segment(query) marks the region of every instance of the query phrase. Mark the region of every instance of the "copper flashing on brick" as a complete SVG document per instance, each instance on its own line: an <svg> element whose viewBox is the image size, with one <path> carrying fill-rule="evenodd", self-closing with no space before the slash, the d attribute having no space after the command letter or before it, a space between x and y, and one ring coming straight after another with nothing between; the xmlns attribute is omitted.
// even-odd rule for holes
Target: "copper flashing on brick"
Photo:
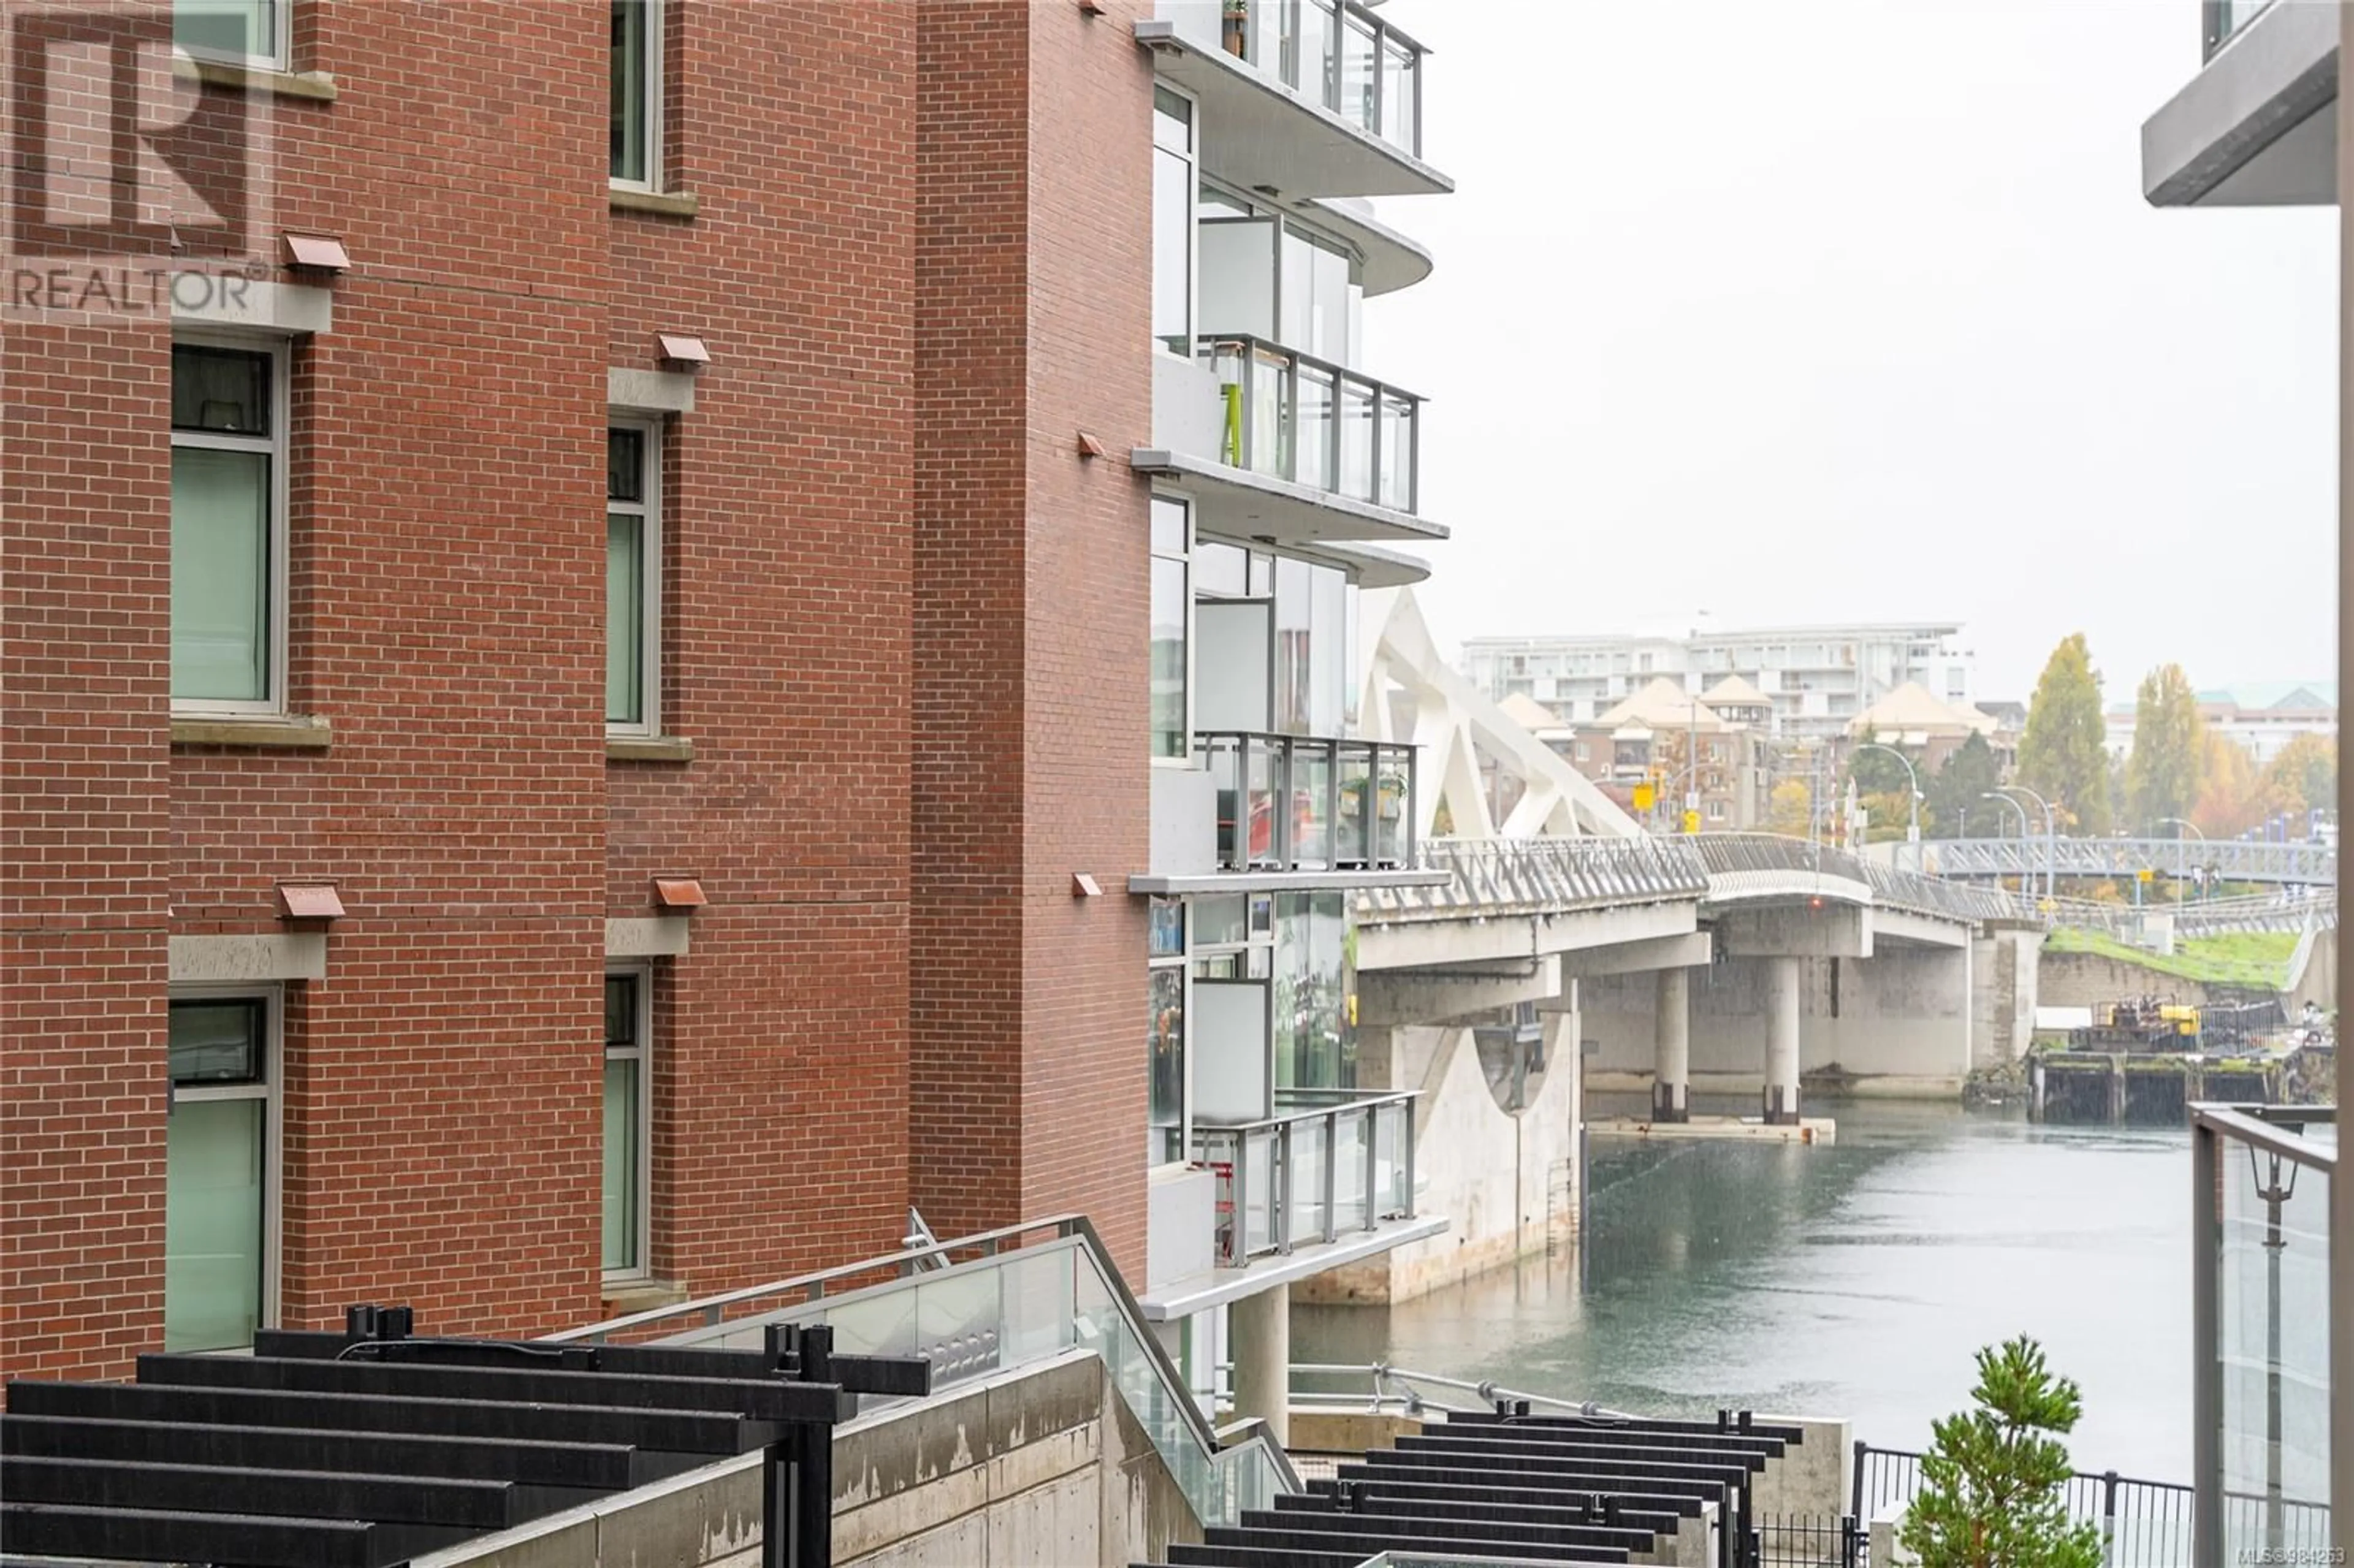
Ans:
<svg viewBox="0 0 2354 1568"><path fill-rule="evenodd" d="M1083 429L1077 434L1077 448L1082 456L1087 458L1100 458L1106 456L1106 449L1098 438Z"/></svg>
<svg viewBox="0 0 2354 1568"><path fill-rule="evenodd" d="M294 920L332 920L344 917L345 914L336 885L331 883L296 884L281 883L276 887L277 899L282 917Z"/></svg>
<svg viewBox="0 0 2354 1568"><path fill-rule="evenodd" d="M689 912L705 906L707 901L697 879L656 877L653 881L654 903L666 912Z"/></svg>
<svg viewBox="0 0 2354 1568"><path fill-rule="evenodd" d="M295 268L320 271L339 272L348 270L351 264L347 251L339 238L323 235L287 233L283 238L288 264Z"/></svg>
<svg viewBox="0 0 2354 1568"><path fill-rule="evenodd" d="M657 334L658 356L666 366L691 369L709 364L712 356L701 337L686 334Z"/></svg>

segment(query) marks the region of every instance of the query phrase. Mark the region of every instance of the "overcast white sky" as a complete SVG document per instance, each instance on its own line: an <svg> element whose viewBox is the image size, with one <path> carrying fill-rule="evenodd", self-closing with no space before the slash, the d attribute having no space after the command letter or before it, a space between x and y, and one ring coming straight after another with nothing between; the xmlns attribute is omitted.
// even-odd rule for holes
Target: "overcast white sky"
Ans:
<svg viewBox="0 0 2354 1568"><path fill-rule="evenodd" d="M2198 0L1683 0L1666 5L1572 0L1399 0L1390 14L1432 48L1425 150L1459 185L1454 196L1383 201L1383 217L1431 246L1438 270L1424 285L1368 305L1368 369L1428 396L1424 510L1454 531L1418 596L1445 643L1484 633L1683 629L1703 609L1717 628L1828 619L1956 618L1979 659L1979 695L2024 697L2054 641L2084 630L2115 702L2155 662L2179 660L2200 686L2334 672L2335 211L2155 211L2140 198L2138 127L2198 68Z"/></svg>

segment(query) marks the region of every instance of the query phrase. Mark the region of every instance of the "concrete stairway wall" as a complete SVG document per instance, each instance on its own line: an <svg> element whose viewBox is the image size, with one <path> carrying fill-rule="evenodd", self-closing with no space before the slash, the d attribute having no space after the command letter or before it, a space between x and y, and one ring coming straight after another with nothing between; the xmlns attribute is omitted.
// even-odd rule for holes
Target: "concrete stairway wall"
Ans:
<svg viewBox="0 0 2354 1568"><path fill-rule="evenodd" d="M1201 1540L1202 1523L1092 1352L1076 1352L840 1430L834 1447L834 1556L846 1568L1102 1568L1162 1555L1170 1542ZM415 1561L419 1568L759 1568L761 1483L758 1456L747 1456Z"/></svg>

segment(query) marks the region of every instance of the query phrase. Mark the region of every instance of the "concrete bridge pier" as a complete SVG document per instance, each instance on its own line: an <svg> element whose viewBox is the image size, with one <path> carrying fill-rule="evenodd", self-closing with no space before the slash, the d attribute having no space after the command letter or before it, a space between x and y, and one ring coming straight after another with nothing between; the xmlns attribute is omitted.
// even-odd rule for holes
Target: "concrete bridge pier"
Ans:
<svg viewBox="0 0 2354 1568"><path fill-rule="evenodd" d="M1767 1000L1763 1117L1766 1125L1797 1125L1800 1119L1799 1093L1801 973L1798 958L1779 956L1766 959Z"/></svg>
<svg viewBox="0 0 2354 1568"><path fill-rule="evenodd" d="M1651 1120L1661 1125L1689 1121L1690 1046L1690 969L1670 967L1657 971L1657 1000L1655 1020L1655 1059Z"/></svg>

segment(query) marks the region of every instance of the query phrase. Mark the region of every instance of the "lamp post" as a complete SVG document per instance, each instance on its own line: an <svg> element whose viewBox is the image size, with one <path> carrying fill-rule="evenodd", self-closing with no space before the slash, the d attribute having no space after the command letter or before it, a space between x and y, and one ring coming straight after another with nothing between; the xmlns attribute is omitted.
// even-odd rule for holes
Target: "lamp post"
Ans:
<svg viewBox="0 0 2354 1568"><path fill-rule="evenodd" d="M1915 871L1919 870L1920 808L1923 797L1918 786L1917 773L1911 759L1900 750L1881 743L1868 742L1856 745L1855 751L1880 751L1893 757L1903 764L1907 774L1910 800L1910 819L1908 828L1908 842L1914 846Z"/></svg>
<svg viewBox="0 0 2354 1568"><path fill-rule="evenodd" d="M2025 846L2031 832L2029 820L2023 805L2009 795L1993 791L1982 792L1978 799L1996 801L2008 806L2018 814L2020 824L2020 841L2022 846L2021 874L2021 892L2031 897L2031 875L2027 869Z"/></svg>
<svg viewBox="0 0 2354 1568"><path fill-rule="evenodd" d="M2027 795L2036 802L2043 812L2046 827L2047 868L2046 873L2046 897L2056 899L2056 818L2050 802L2034 790L2023 785L1998 786L2005 791L2015 790Z"/></svg>
<svg viewBox="0 0 2354 1568"><path fill-rule="evenodd" d="M2187 879L2187 851L2181 847L2186 841L2180 830L2187 829L2203 842L2207 837L2195 823L2178 817L2161 817L2151 823L2152 828L2171 825L2177 826L2178 857L2178 883ZM2203 878L2200 895L2202 902L2205 896Z"/></svg>

